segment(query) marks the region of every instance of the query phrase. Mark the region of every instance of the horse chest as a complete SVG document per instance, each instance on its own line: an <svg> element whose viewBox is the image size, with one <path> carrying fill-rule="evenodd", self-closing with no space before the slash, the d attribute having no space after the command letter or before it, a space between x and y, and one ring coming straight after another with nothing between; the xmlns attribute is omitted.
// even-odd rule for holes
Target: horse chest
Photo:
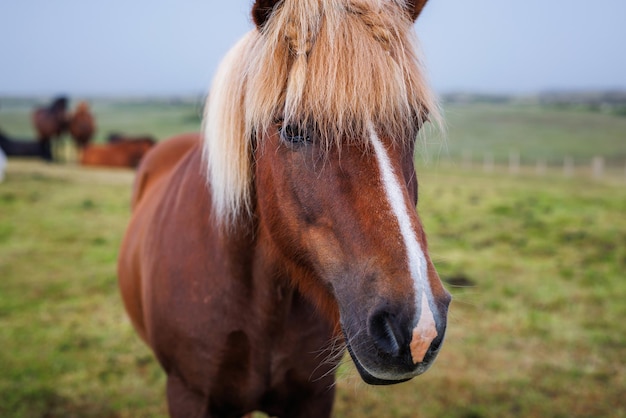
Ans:
<svg viewBox="0 0 626 418"><path fill-rule="evenodd" d="M298 294L294 292L285 299L288 304L283 312L273 312L276 316L268 320L264 326L251 330L249 334L239 331L231 332L225 341L225 350L228 354L223 357L216 374L212 380L213 384L209 391L210 405L216 405L231 403L250 410L263 410L271 414L280 416L285 414L285 405L308 397L313 393L325 390L331 386L330 373L334 366L333 362L325 362L332 356L329 347L330 327L311 311L312 307Z"/></svg>

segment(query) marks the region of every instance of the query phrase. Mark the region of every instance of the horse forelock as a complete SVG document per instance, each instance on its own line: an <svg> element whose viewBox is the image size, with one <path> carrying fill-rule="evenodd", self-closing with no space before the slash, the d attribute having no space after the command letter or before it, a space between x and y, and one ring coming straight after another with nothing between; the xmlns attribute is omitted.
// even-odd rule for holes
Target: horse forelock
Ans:
<svg viewBox="0 0 626 418"><path fill-rule="evenodd" d="M346 140L368 142L368 127L373 123L384 136L396 141L414 141L415 126L427 118L436 122L440 121L437 102L425 81L412 28L412 21L401 0L299 0L281 2L261 30L251 30L225 57L214 79L204 118L205 158L208 169L207 176L212 195L215 216L220 224L232 224L240 213L250 211L252 135L256 132L263 132L276 121L306 129L313 129L322 149L338 146Z"/></svg>

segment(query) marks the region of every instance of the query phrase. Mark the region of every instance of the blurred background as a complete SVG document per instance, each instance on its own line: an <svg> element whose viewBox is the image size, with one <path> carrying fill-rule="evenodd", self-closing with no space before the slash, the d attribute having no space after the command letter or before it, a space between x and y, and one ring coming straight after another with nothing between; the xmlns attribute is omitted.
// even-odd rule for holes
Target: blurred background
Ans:
<svg viewBox="0 0 626 418"><path fill-rule="evenodd" d="M420 210L438 271L454 296L447 341L434 369L413 382L387 388L370 388L361 383L348 359L340 370L335 417L626 416L626 277L626 53L626 2L619 0L582 1L430 0L416 25L428 78L441 100L447 131L421 134L416 160L420 184ZM0 2L0 179L0 299L0 417L165 417L164 377L148 349L138 339L126 318L117 292L115 265L119 243L129 216L129 200L134 168L151 145L179 132L199 130L204 100L220 58L252 25L249 15L251 0L181 0L84 2L76 0Z"/></svg>

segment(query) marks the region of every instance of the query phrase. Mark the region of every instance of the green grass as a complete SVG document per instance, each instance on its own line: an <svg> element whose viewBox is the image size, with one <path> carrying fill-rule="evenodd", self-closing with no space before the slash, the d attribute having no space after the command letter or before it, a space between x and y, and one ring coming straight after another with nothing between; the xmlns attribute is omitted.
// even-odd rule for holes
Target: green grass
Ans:
<svg viewBox="0 0 626 418"><path fill-rule="evenodd" d="M430 250L442 278L465 277L473 286L450 287L455 299L451 310L448 339L433 370L409 383L388 388L368 387L360 382L350 363L341 369L335 417L490 416L626 416L623 394L626 390L626 282L622 279L626 264L626 195L622 186L579 180L496 177L457 170L422 168L420 209L430 240ZM115 262L118 247L128 216L129 178L114 172L20 163L11 164L5 184L0 185L0 360L0 416L23 417L89 416L93 417L158 416L165 414L163 376L147 348L138 339L126 318L116 289Z"/></svg>
<svg viewBox="0 0 626 418"><path fill-rule="evenodd" d="M567 179L559 174L514 176L463 169L442 159L437 164L419 165L420 199L418 207L429 237L430 251L442 279L461 284L448 287L454 295L446 342L438 361L428 373L408 383L390 387L368 387L360 381L348 358L340 370L334 417L626 417L626 320L626 185L622 179L597 181L584 177ZM166 415L163 374L149 351L132 330L118 295L115 267L118 248L129 214L131 172L115 170L89 170L74 166L48 165L39 162L11 161L5 182L0 184L0 388L0 417L157 417ZM137 134L149 129L161 138L170 133L186 130L191 107L180 106L176 112L153 105L143 108L113 106L97 116L112 127L125 126ZM486 135L464 140L478 150L490 148L479 140L492 141L507 129L498 126L499 111L514 118L514 110L479 106L458 111L468 115L468 133L484 129ZM576 114L550 114L555 127L524 124L531 115L541 116L537 109L521 109L516 129L532 132L565 130ZM617 119L607 123L603 114L581 114L596 118L595 133L609 148L615 134L603 132L599 126L622 123ZM449 136L450 151L460 138L452 115ZM0 127L8 126L6 108L1 108ZM583 144L585 159L597 148ZM561 132L560 137L580 140L584 137ZM493 118L493 132L480 126ZM159 124L166 114L171 117L169 127Z"/></svg>
<svg viewBox="0 0 626 418"><path fill-rule="evenodd" d="M58 167L39 167L31 172L29 164L23 169L9 170L6 182L0 185L0 313L0 417L151 416L156 412L162 412L162 390L157 389L164 381L150 356L129 327L117 293L115 265L118 245L128 216L129 175L124 182L116 181L111 184L74 180L91 174L67 170L60 177Z"/></svg>
<svg viewBox="0 0 626 418"><path fill-rule="evenodd" d="M557 165L563 164L563 157L570 156L578 163L588 163L593 156L603 156L607 163L623 167L626 162L626 118L615 115L574 109L557 109L553 107L513 105L473 104L471 105L450 105L445 108L445 116L448 133L448 139L444 148L438 143L426 147L429 153L441 159L453 159L459 162L463 155L469 153L476 164L480 163L486 154L491 154L498 163L507 162L510 152L520 152L522 163L533 166L538 159L545 159L548 164Z"/></svg>

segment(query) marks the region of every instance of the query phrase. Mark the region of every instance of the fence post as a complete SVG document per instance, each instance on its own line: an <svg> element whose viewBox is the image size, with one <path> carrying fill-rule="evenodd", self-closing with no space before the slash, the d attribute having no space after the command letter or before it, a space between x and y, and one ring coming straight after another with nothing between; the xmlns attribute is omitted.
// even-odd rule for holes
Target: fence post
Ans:
<svg viewBox="0 0 626 418"><path fill-rule="evenodd" d="M519 174L520 170L520 153L517 151L510 151L509 156L509 173L513 175L515 175Z"/></svg>
<svg viewBox="0 0 626 418"><path fill-rule="evenodd" d="M566 156L564 159L563 173L565 177L572 177L574 173L574 162L572 157Z"/></svg>
<svg viewBox="0 0 626 418"><path fill-rule="evenodd" d="M483 168L485 173L490 173L494 171L494 161L493 154L489 153L485 153L484 158L484 164Z"/></svg>
<svg viewBox="0 0 626 418"><path fill-rule="evenodd" d="M592 159L592 168L593 178L596 179L600 179L603 177L604 167L604 158L600 156L597 156Z"/></svg>

